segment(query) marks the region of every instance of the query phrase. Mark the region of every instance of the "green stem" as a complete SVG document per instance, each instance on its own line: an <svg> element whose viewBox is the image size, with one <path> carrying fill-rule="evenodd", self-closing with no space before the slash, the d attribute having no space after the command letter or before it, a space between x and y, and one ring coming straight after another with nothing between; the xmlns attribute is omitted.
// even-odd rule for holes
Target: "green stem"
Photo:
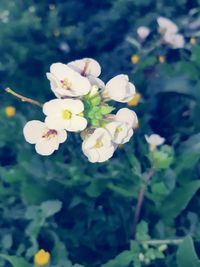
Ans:
<svg viewBox="0 0 200 267"><path fill-rule="evenodd" d="M154 173L154 171L153 166L148 172L144 180L144 182L141 187L138 197L135 211L133 226L133 232L134 236L135 236L137 225L137 224L139 220L142 207L144 198L144 193L145 195L146 188L149 182L149 181L153 175Z"/></svg>
<svg viewBox="0 0 200 267"><path fill-rule="evenodd" d="M11 89L10 88L6 88L5 91L10 94L19 99L23 102L27 102L40 107L43 107L43 104L37 101L30 98L28 98L19 94L15 92Z"/></svg>

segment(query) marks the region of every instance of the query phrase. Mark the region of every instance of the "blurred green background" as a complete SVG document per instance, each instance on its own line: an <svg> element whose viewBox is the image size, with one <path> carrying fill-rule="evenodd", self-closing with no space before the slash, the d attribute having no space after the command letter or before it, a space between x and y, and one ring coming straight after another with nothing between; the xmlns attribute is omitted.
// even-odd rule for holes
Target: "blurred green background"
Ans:
<svg viewBox="0 0 200 267"><path fill-rule="evenodd" d="M199 43L200 29L200 1L180 0L173 1L155 0L59 0L55 1L19 0L0 0L0 7L0 178L0 266L28 267L33 265L33 257L40 247L51 253L51 266L64 267L77 266L96 267L129 267L152 266L183 267L200 266L200 262L197 257L200 250L200 225L199 216L200 202L199 198L200 156L200 84L199 80L200 66L200 47ZM44 119L40 108L24 103L5 93L4 88L9 87L17 92L42 102L54 98L46 74L54 61L64 63L84 57L94 57L102 66L102 78L107 81L116 74L127 73L141 95L140 103L132 108L138 115L140 125L131 141L116 152L112 159L102 164L90 164L81 151L81 141L78 135L71 135L55 154L47 158L36 154L33 147L25 142L22 132L25 122L34 119ZM135 207L144 176L151 165L151 158L144 134L158 133L166 139L166 145L158 154L158 166L146 193L139 226L135 238L132 230ZM171 49L164 45L153 46L158 37L156 19L160 16L166 17L176 22L187 43L183 49ZM137 28L143 25L150 27L151 33L147 43L138 48L135 44L137 37ZM158 246L144 245L141 240L168 240L181 238L180 246L170 245L164 250ZM9 117L4 109L9 106L16 107L16 114ZM130 61L134 54L139 56L140 61L136 64ZM159 56L164 56L165 63L159 62ZM190 43L190 37L195 37L195 44ZM149 47L154 48L146 54ZM145 254L145 261L140 257Z"/></svg>

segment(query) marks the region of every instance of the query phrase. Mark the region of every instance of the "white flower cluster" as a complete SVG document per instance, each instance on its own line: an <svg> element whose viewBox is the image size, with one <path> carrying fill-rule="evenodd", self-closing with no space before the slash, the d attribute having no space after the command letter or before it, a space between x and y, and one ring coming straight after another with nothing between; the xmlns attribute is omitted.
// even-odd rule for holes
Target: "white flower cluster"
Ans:
<svg viewBox="0 0 200 267"><path fill-rule="evenodd" d="M178 26L173 22L167 18L163 17L158 17L157 19L158 27L158 31L161 36L162 41L169 46L174 49L179 48L183 48L185 43L185 42L184 38L182 34L178 33ZM137 33L141 41L143 41L147 38L151 31L150 28L149 28L145 26L141 26L137 29Z"/></svg>
<svg viewBox="0 0 200 267"><path fill-rule="evenodd" d="M90 58L83 59L74 61L67 64L57 63L51 65L50 72L46 74L50 82L51 88L57 98L46 102L43 106L43 112L46 116L44 123L37 120L29 121L24 128L24 135L27 142L34 144L37 152L42 155L49 155L59 148L59 144L66 141L68 132L80 132L83 139L82 148L83 152L87 157L90 162L103 162L111 158L118 145L128 142L133 134L134 130L137 126L138 122L137 116L135 112L127 108L122 108L115 114L110 114L115 108L107 103L111 100L123 103L130 101L136 93L134 85L129 82L128 76L123 74L115 76L105 84L102 80L98 78L101 72L101 68L98 62Z"/></svg>

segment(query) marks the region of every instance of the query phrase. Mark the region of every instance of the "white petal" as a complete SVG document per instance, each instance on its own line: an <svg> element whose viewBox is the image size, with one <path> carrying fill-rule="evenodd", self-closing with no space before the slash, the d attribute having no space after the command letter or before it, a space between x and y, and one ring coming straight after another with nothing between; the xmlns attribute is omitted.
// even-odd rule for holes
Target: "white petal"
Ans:
<svg viewBox="0 0 200 267"><path fill-rule="evenodd" d="M63 103L63 100L61 99L53 99L53 100L46 102L43 106L43 113L46 115L50 115L54 114L55 115L60 113L61 109L61 103Z"/></svg>
<svg viewBox="0 0 200 267"><path fill-rule="evenodd" d="M157 146L161 145L165 142L165 138L164 138L157 134L153 134L149 136L145 135L145 138L146 140L149 144Z"/></svg>
<svg viewBox="0 0 200 267"><path fill-rule="evenodd" d="M81 100L68 99L64 99L63 98L62 103L61 105L63 109L67 109L68 111L68 109L74 114L78 114L82 112L83 112L84 108L84 106Z"/></svg>
<svg viewBox="0 0 200 267"><path fill-rule="evenodd" d="M88 150L84 148L84 143L82 147L83 152L87 157L89 161L93 163L98 162L99 158L99 154L97 150L98 149L90 149Z"/></svg>
<svg viewBox="0 0 200 267"><path fill-rule="evenodd" d="M68 62L68 66L81 74L84 74L86 76L91 75L95 77L97 77L99 76L101 72L101 68L98 62L95 60L91 58L83 58L85 59L76 60L69 63Z"/></svg>
<svg viewBox="0 0 200 267"><path fill-rule="evenodd" d="M111 158L113 156L114 150L114 146L110 146L109 148L101 147L103 148L98 149L99 157L98 162L104 162Z"/></svg>
<svg viewBox="0 0 200 267"><path fill-rule="evenodd" d="M175 33L177 33L178 29L177 25L175 23L168 19L164 17L158 17L157 20L157 22L160 28L165 30L168 32Z"/></svg>
<svg viewBox="0 0 200 267"><path fill-rule="evenodd" d="M46 156L51 155L54 151L58 149L59 145L58 140L57 142L57 138L50 138L52 139L48 140L47 139L40 142L36 144L35 148L37 153L41 155Z"/></svg>
<svg viewBox="0 0 200 267"><path fill-rule="evenodd" d="M133 111L127 108L124 108L120 109L117 113L115 117L115 120L127 123L128 124L133 128L137 127L138 123L138 119L136 113Z"/></svg>
<svg viewBox="0 0 200 267"><path fill-rule="evenodd" d="M41 139L44 132L46 128L45 124L42 122L37 120L34 120L27 122L23 130L24 136L27 142L29 142L31 144L35 144Z"/></svg>
<svg viewBox="0 0 200 267"><path fill-rule="evenodd" d="M73 75L73 71L65 64L61 63L55 63L50 66L50 71L55 77L61 81L62 80L67 77L69 77L72 73Z"/></svg>
<svg viewBox="0 0 200 267"><path fill-rule="evenodd" d="M96 85L98 86L98 88L102 88L101 89L105 87L105 83L100 79L96 77L90 75L89 77L88 75L88 79L93 87L93 85Z"/></svg>
<svg viewBox="0 0 200 267"><path fill-rule="evenodd" d="M58 131L66 129L65 128L65 121L60 115L57 115L53 116L47 116L45 120L45 122L46 126L50 129L54 129Z"/></svg>
<svg viewBox="0 0 200 267"><path fill-rule="evenodd" d="M87 120L85 118L78 116L73 116L71 119L66 121L65 124L65 129L69 131L75 132L84 130L87 126Z"/></svg>
<svg viewBox="0 0 200 267"><path fill-rule="evenodd" d="M59 143L64 143L66 141L67 137L67 132L64 130L60 131L58 131L58 135L57 136Z"/></svg>
<svg viewBox="0 0 200 267"><path fill-rule="evenodd" d="M148 27L144 26L140 26L137 30L137 32L140 38L144 40L145 39L146 39L150 32L150 29Z"/></svg>

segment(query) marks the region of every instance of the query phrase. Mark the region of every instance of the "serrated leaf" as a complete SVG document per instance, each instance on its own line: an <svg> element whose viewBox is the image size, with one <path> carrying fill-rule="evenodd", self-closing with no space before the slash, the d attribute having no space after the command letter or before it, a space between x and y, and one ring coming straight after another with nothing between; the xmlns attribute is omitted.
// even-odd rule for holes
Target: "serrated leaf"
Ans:
<svg viewBox="0 0 200 267"><path fill-rule="evenodd" d="M40 207L41 207L41 209L45 217L47 218L51 216L52 216L60 211L62 207L62 205L61 201L55 200L48 200L50 201L46 201L42 203Z"/></svg>
<svg viewBox="0 0 200 267"><path fill-rule="evenodd" d="M200 267L200 261L197 256L194 246L194 244L192 239L189 235L188 237L187 235L179 247L177 253L176 259L178 267Z"/></svg>

